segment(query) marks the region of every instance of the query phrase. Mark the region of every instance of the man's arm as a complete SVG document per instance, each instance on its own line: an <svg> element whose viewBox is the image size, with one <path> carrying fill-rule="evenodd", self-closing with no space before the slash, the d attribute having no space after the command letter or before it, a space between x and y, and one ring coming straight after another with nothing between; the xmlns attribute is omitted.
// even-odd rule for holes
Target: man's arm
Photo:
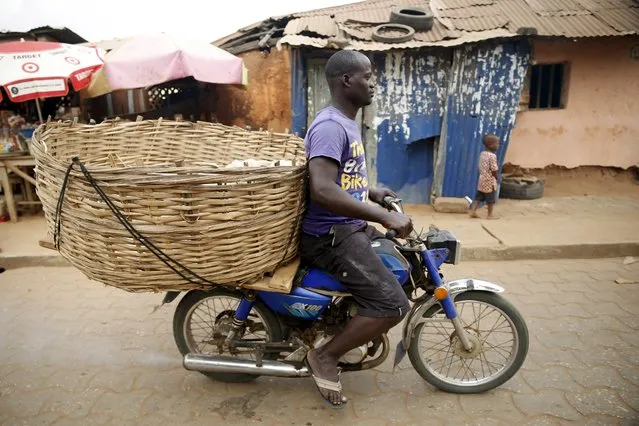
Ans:
<svg viewBox="0 0 639 426"><path fill-rule="evenodd" d="M312 158L309 163L310 187L310 194L312 201L321 207L337 215L349 217L378 223L389 229L395 230L400 237L406 237L412 229L412 224L409 217L395 212L389 212L377 206L357 200L337 185L338 165L334 160L322 156Z"/></svg>

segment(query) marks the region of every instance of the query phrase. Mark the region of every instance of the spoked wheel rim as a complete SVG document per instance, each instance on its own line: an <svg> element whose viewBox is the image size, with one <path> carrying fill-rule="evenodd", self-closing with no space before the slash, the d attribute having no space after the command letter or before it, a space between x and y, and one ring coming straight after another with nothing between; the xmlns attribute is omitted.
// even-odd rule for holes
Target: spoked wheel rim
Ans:
<svg viewBox="0 0 639 426"><path fill-rule="evenodd" d="M183 329L186 343L191 353L206 354L221 354L219 345L225 338L231 325L236 307L239 302L239 298L226 295L211 295L194 304L188 311L184 322ZM256 341L263 342L270 341L271 331L267 323L257 309L252 309L247 322L249 324L243 335L236 337L248 341ZM254 355L245 349L236 355L242 358L254 359ZM222 353L229 354L225 347Z"/></svg>
<svg viewBox="0 0 639 426"><path fill-rule="evenodd" d="M520 337L513 321L503 310L491 304L477 300L461 300L455 302L456 310L469 339L474 346L472 351L467 352L456 335L452 322L446 318L442 310L438 311L424 323L419 336L419 353L423 363L430 374L445 382L459 386L473 387L494 381L507 372L516 360Z"/></svg>

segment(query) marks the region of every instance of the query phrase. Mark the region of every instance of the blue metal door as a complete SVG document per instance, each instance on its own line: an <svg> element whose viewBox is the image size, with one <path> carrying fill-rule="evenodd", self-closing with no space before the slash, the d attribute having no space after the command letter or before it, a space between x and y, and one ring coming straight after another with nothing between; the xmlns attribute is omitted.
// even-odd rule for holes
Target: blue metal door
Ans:
<svg viewBox="0 0 639 426"><path fill-rule="evenodd" d="M500 137L501 145L497 154L500 168L503 162L516 115L517 108L529 61L529 44L525 41L503 41L499 43L489 42L479 45L462 46L455 51L449 87L443 136L445 159L442 195L452 197L474 196L477 187L478 175L477 167L479 155L483 148L482 139L485 134L492 133Z"/></svg>
<svg viewBox="0 0 639 426"><path fill-rule="evenodd" d="M393 189L406 203L429 203L433 178L435 141L441 132L443 108L446 96L448 71L450 67L450 51L438 50L377 53L373 58L377 87L373 110L375 115L371 122L375 129L374 141L367 141L367 148L374 144L374 149L369 149L368 155L375 155L368 161L378 184Z"/></svg>

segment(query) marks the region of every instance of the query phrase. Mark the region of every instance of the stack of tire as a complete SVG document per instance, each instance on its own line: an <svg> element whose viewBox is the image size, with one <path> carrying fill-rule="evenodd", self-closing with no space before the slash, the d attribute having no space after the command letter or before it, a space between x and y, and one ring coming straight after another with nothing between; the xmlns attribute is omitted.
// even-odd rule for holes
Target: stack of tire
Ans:
<svg viewBox="0 0 639 426"><path fill-rule="evenodd" d="M414 36L416 31L427 31L432 28L434 21L434 17L430 8L414 7L397 7L392 9L388 23L382 24L374 28L372 38L376 41L384 43L403 43L411 40ZM401 34L383 34L388 31L398 32Z"/></svg>

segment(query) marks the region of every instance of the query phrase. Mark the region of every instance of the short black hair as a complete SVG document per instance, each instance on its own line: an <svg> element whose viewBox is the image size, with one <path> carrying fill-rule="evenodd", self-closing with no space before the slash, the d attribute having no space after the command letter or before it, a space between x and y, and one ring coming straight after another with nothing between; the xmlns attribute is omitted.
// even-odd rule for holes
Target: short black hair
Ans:
<svg viewBox="0 0 639 426"><path fill-rule="evenodd" d="M498 136L494 134L489 133L489 134L484 135L483 139L483 143L486 147L492 141L500 142L500 140Z"/></svg>
<svg viewBox="0 0 639 426"><path fill-rule="evenodd" d="M369 61L366 55L362 54L361 52L350 50L341 50L331 56L328 61L325 67L325 75L330 84L333 79L361 70L363 65Z"/></svg>

